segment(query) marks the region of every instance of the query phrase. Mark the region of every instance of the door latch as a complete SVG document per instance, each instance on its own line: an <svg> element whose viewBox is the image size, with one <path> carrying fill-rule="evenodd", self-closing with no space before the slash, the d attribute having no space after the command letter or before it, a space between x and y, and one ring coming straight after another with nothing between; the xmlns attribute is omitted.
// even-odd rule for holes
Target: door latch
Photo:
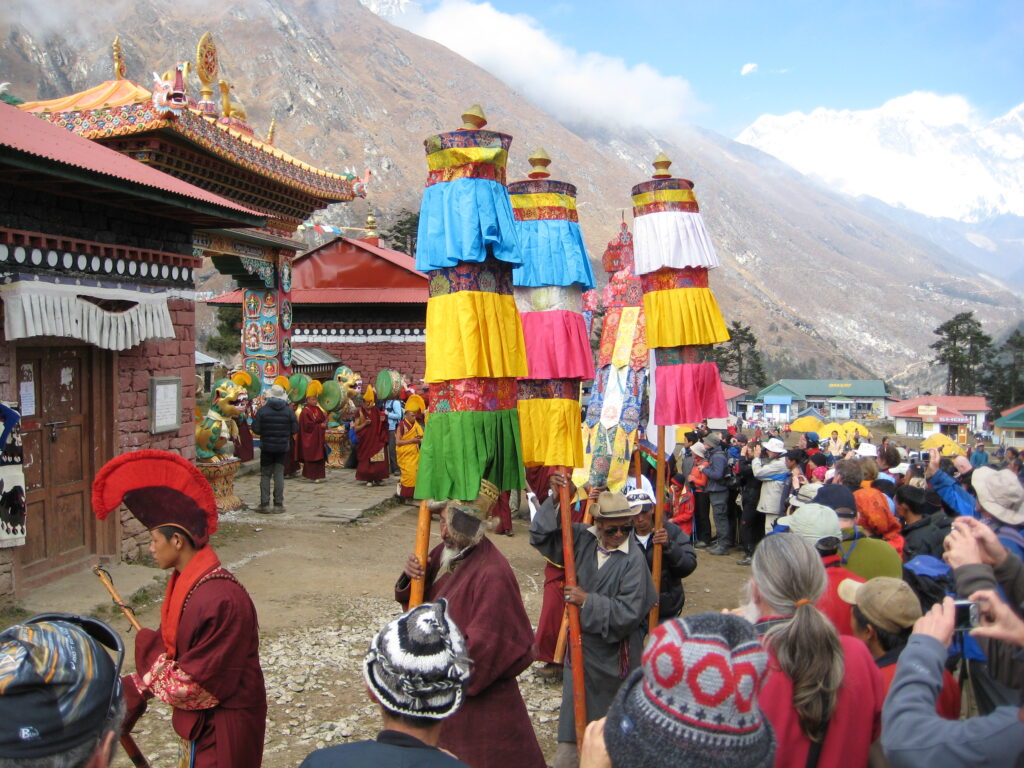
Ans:
<svg viewBox="0 0 1024 768"><path fill-rule="evenodd" d="M50 428L50 438L51 442L57 442L57 427L68 423L68 421L55 421L44 423L44 426Z"/></svg>

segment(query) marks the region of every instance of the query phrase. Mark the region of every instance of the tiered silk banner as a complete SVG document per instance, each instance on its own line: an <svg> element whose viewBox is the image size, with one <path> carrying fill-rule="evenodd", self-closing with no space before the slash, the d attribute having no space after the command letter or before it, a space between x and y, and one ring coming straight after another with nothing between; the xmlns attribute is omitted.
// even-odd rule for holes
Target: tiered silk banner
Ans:
<svg viewBox="0 0 1024 768"><path fill-rule="evenodd" d="M515 379L527 375L526 350L522 326L512 292L511 270L521 264L520 248L504 178L510 135L480 130L460 130L431 137L425 141L429 173L421 210L416 259L418 269L429 274L426 339L426 378L430 386L430 402L421 450L415 498L475 500L484 477L503 490L521 489L525 485Z"/></svg>
<svg viewBox="0 0 1024 768"><path fill-rule="evenodd" d="M716 363L697 359L694 349L729 340L729 334L707 279L708 268L718 267L718 259L704 226L690 180L663 177L636 185L632 192L637 233L636 262L644 294L643 300L647 323L647 342L656 353L651 356L656 396L652 422L657 425L669 426L728 416Z"/></svg>
<svg viewBox="0 0 1024 768"><path fill-rule="evenodd" d="M519 384L519 411L525 466L582 466L583 451L580 433L580 381L592 377L593 367L588 333L582 311L582 291L594 288L594 279L578 223L574 184L548 179L532 179L509 184L509 192L523 253L523 265L513 271L517 303L520 308L527 350L528 374Z"/></svg>

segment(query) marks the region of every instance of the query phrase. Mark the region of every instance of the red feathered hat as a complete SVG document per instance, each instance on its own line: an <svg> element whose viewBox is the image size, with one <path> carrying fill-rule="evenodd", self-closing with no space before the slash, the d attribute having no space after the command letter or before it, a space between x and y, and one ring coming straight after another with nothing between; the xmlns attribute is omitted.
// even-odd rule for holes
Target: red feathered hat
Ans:
<svg viewBox="0 0 1024 768"><path fill-rule="evenodd" d="M123 502L132 514L149 530L164 526L174 526L188 533L198 549L205 546L217 528L218 520L215 498L210 484L192 462L177 454L160 450L143 449L121 455L107 462L95 477L92 492L92 502L95 516L102 521Z"/></svg>

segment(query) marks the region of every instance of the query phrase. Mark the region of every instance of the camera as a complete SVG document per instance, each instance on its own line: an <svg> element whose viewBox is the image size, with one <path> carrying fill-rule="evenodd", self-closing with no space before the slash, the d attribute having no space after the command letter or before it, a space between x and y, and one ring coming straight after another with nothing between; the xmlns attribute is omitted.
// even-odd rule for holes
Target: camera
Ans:
<svg viewBox="0 0 1024 768"><path fill-rule="evenodd" d="M955 622L954 629L957 631L967 631L980 625L980 611L977 603L969 600L957 600L954 602L955 608Z"/></svg>

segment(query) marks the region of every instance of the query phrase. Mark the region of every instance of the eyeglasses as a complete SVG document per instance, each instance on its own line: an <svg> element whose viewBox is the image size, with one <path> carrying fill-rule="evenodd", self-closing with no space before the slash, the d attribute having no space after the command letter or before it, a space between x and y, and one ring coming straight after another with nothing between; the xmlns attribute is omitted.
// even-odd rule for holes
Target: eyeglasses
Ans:
<svg viewBox="0 0 1024 768"><path fill-rule="evenodd" d="M114 680L107 709L107 718L113 712L122 694L121 673L125 653L123 643L117 632L104 622L94 618L62 613L47 613L34 616L24 623L31 624L46 622L63 622L76 626L103 646L115 652L116 656Z"/></svg>
<svg viewBox="0 0 1024 768"><path fill-rule="evenodd" d="M603 528L602 532L606 535L614 535L623 534L627 535L633 531L634 525L621 525L619 526L610 526Z"/></svg>

